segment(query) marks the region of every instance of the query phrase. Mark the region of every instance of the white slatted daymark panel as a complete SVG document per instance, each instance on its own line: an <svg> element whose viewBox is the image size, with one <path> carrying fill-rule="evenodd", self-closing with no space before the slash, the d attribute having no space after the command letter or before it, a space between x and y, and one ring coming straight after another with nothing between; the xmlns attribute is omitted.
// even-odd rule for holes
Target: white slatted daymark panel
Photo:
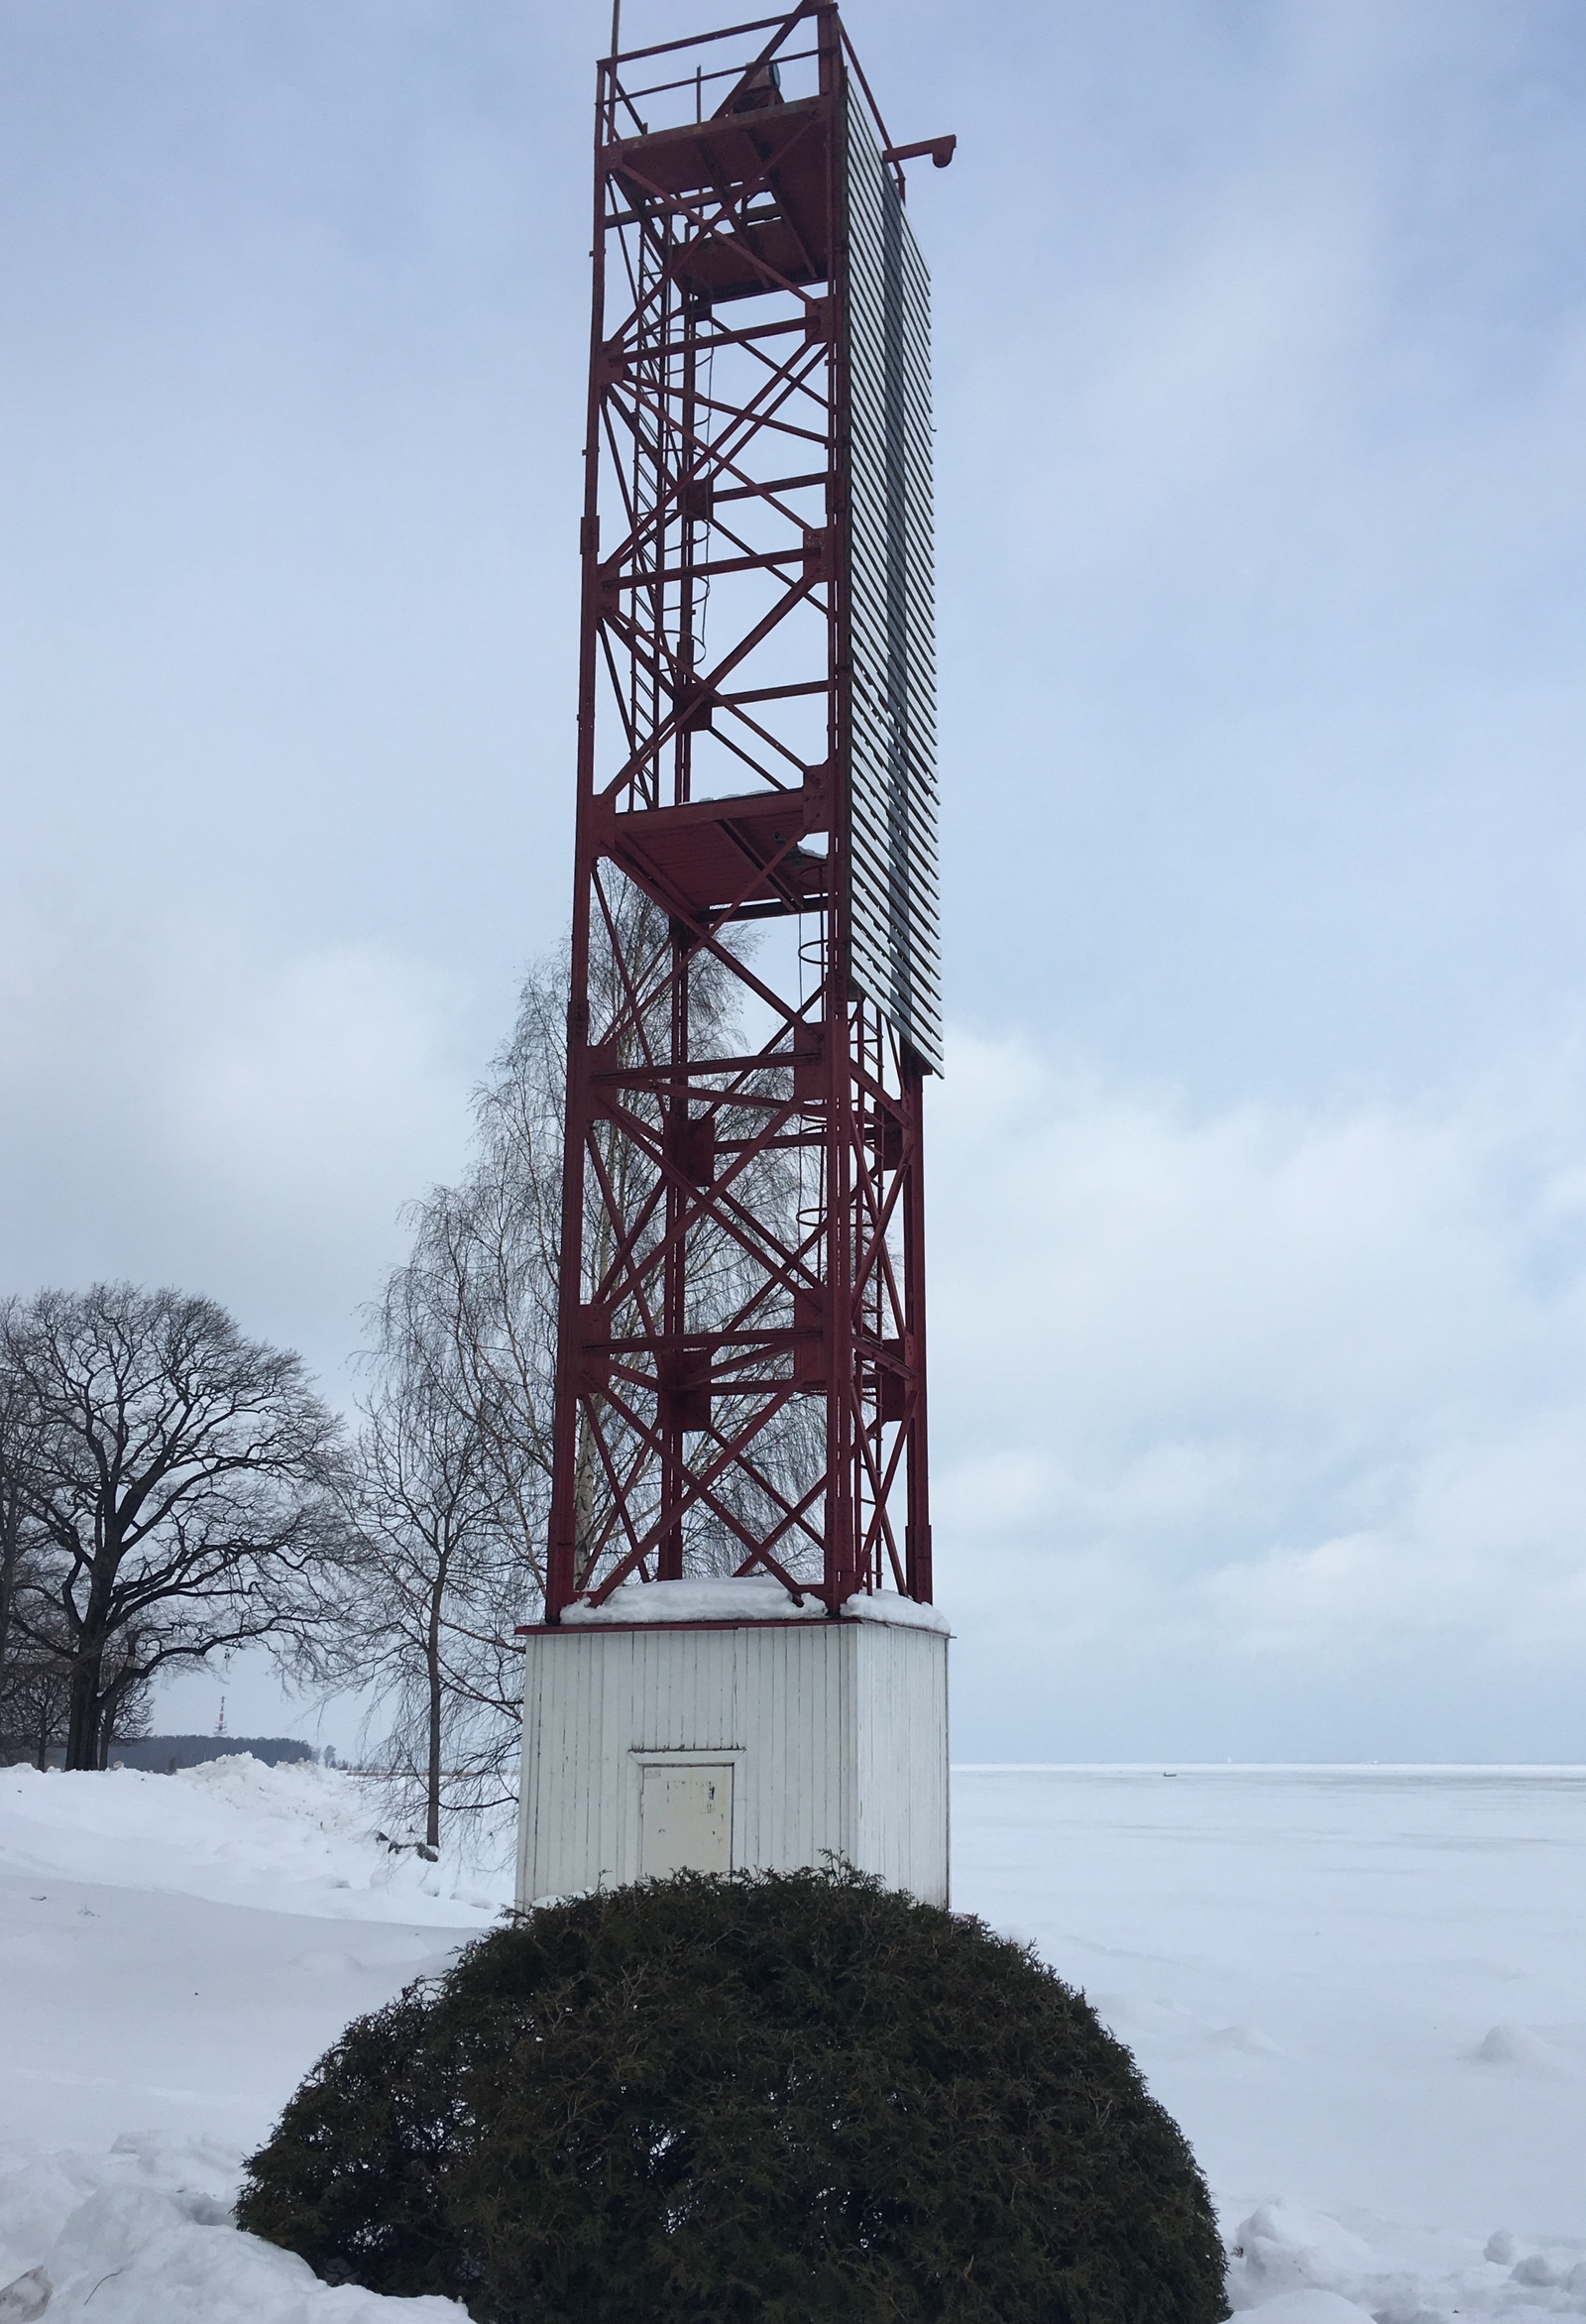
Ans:
<svg viewBox="0 0 1586 2324"><path fill-rule="evenodd" d="M850 972L854 983L878 1004L928 1067L942 1068L937 814L929 278L918 245L856 90L850 87L846 104L844 217L846 348L850 388L848 405L847 655L851 675L849 782Z"/></svg>

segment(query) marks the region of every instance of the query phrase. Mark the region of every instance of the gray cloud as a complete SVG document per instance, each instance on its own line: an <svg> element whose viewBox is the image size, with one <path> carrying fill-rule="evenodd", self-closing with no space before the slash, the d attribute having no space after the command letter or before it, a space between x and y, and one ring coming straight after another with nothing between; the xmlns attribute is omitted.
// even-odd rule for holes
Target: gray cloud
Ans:
<svg viewBox="0 0 1586 2324"><path fill-rule="evenodd" d="M1169 1094L1048 1068L1021 1046L963 1043L935 1111L935 1196L950 1224L933 1310L938 1514L949 1602L962 1606L968 1721L997 1757L1156 1749L1272 1757L1300 1730L1342 1756L1570 1757L1579 1747L1575 1687L1586 1636L1586 1115L1579 1043L1434 1101L1315 1108L1252 1102L1226 1112L1194 1112Z"/></svg>

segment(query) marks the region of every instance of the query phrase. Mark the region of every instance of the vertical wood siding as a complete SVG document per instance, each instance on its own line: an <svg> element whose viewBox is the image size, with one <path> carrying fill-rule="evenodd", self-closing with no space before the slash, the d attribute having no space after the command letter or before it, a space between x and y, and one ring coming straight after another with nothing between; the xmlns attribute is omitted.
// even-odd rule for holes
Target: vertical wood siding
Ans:
<svg viewBox="0 0 1586 2324"><path fill-rule="evenodd" d="M657 1761L694 1757L733 1764L733 1859L735 1866L785 1870L820 1864L827 1851L930 1902L948 1901L947 1640L941 1633L866 1620L741 1627L720 1624L677 1630L583 1627L531 1634L526 1643L518 1883L519 1905L640 1877L642 1770Z"/></svg>

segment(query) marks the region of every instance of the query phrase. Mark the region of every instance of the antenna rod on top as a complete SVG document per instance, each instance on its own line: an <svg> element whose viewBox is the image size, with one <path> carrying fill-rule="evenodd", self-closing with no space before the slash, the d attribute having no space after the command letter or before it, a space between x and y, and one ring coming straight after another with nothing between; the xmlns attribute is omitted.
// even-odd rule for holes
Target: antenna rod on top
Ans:
<svg viewBox="0 0 1586 2324"><path fill-rule="evenodd" d="M613 0L611 44L610 54L615 58L620 49L620 32L622 0Z"/></svg>

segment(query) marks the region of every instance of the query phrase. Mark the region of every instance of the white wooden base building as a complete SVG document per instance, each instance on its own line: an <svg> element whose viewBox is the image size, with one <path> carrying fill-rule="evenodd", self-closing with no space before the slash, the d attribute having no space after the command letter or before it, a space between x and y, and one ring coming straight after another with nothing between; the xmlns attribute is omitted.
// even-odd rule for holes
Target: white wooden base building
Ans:
<svg viewBox="0 0 1586 2324"><path fill-rule="evenodd" d="M519 1906L679 1870L797 1869L837 1857L930 1903L948 1902L947 1626L937 1609L887 1594L853 1600L841 1618L796 1606L774 1580L649 1582L619 1589L603 1608L570 1607L559 1625L526 1632L517 1894Z"/></svg>

